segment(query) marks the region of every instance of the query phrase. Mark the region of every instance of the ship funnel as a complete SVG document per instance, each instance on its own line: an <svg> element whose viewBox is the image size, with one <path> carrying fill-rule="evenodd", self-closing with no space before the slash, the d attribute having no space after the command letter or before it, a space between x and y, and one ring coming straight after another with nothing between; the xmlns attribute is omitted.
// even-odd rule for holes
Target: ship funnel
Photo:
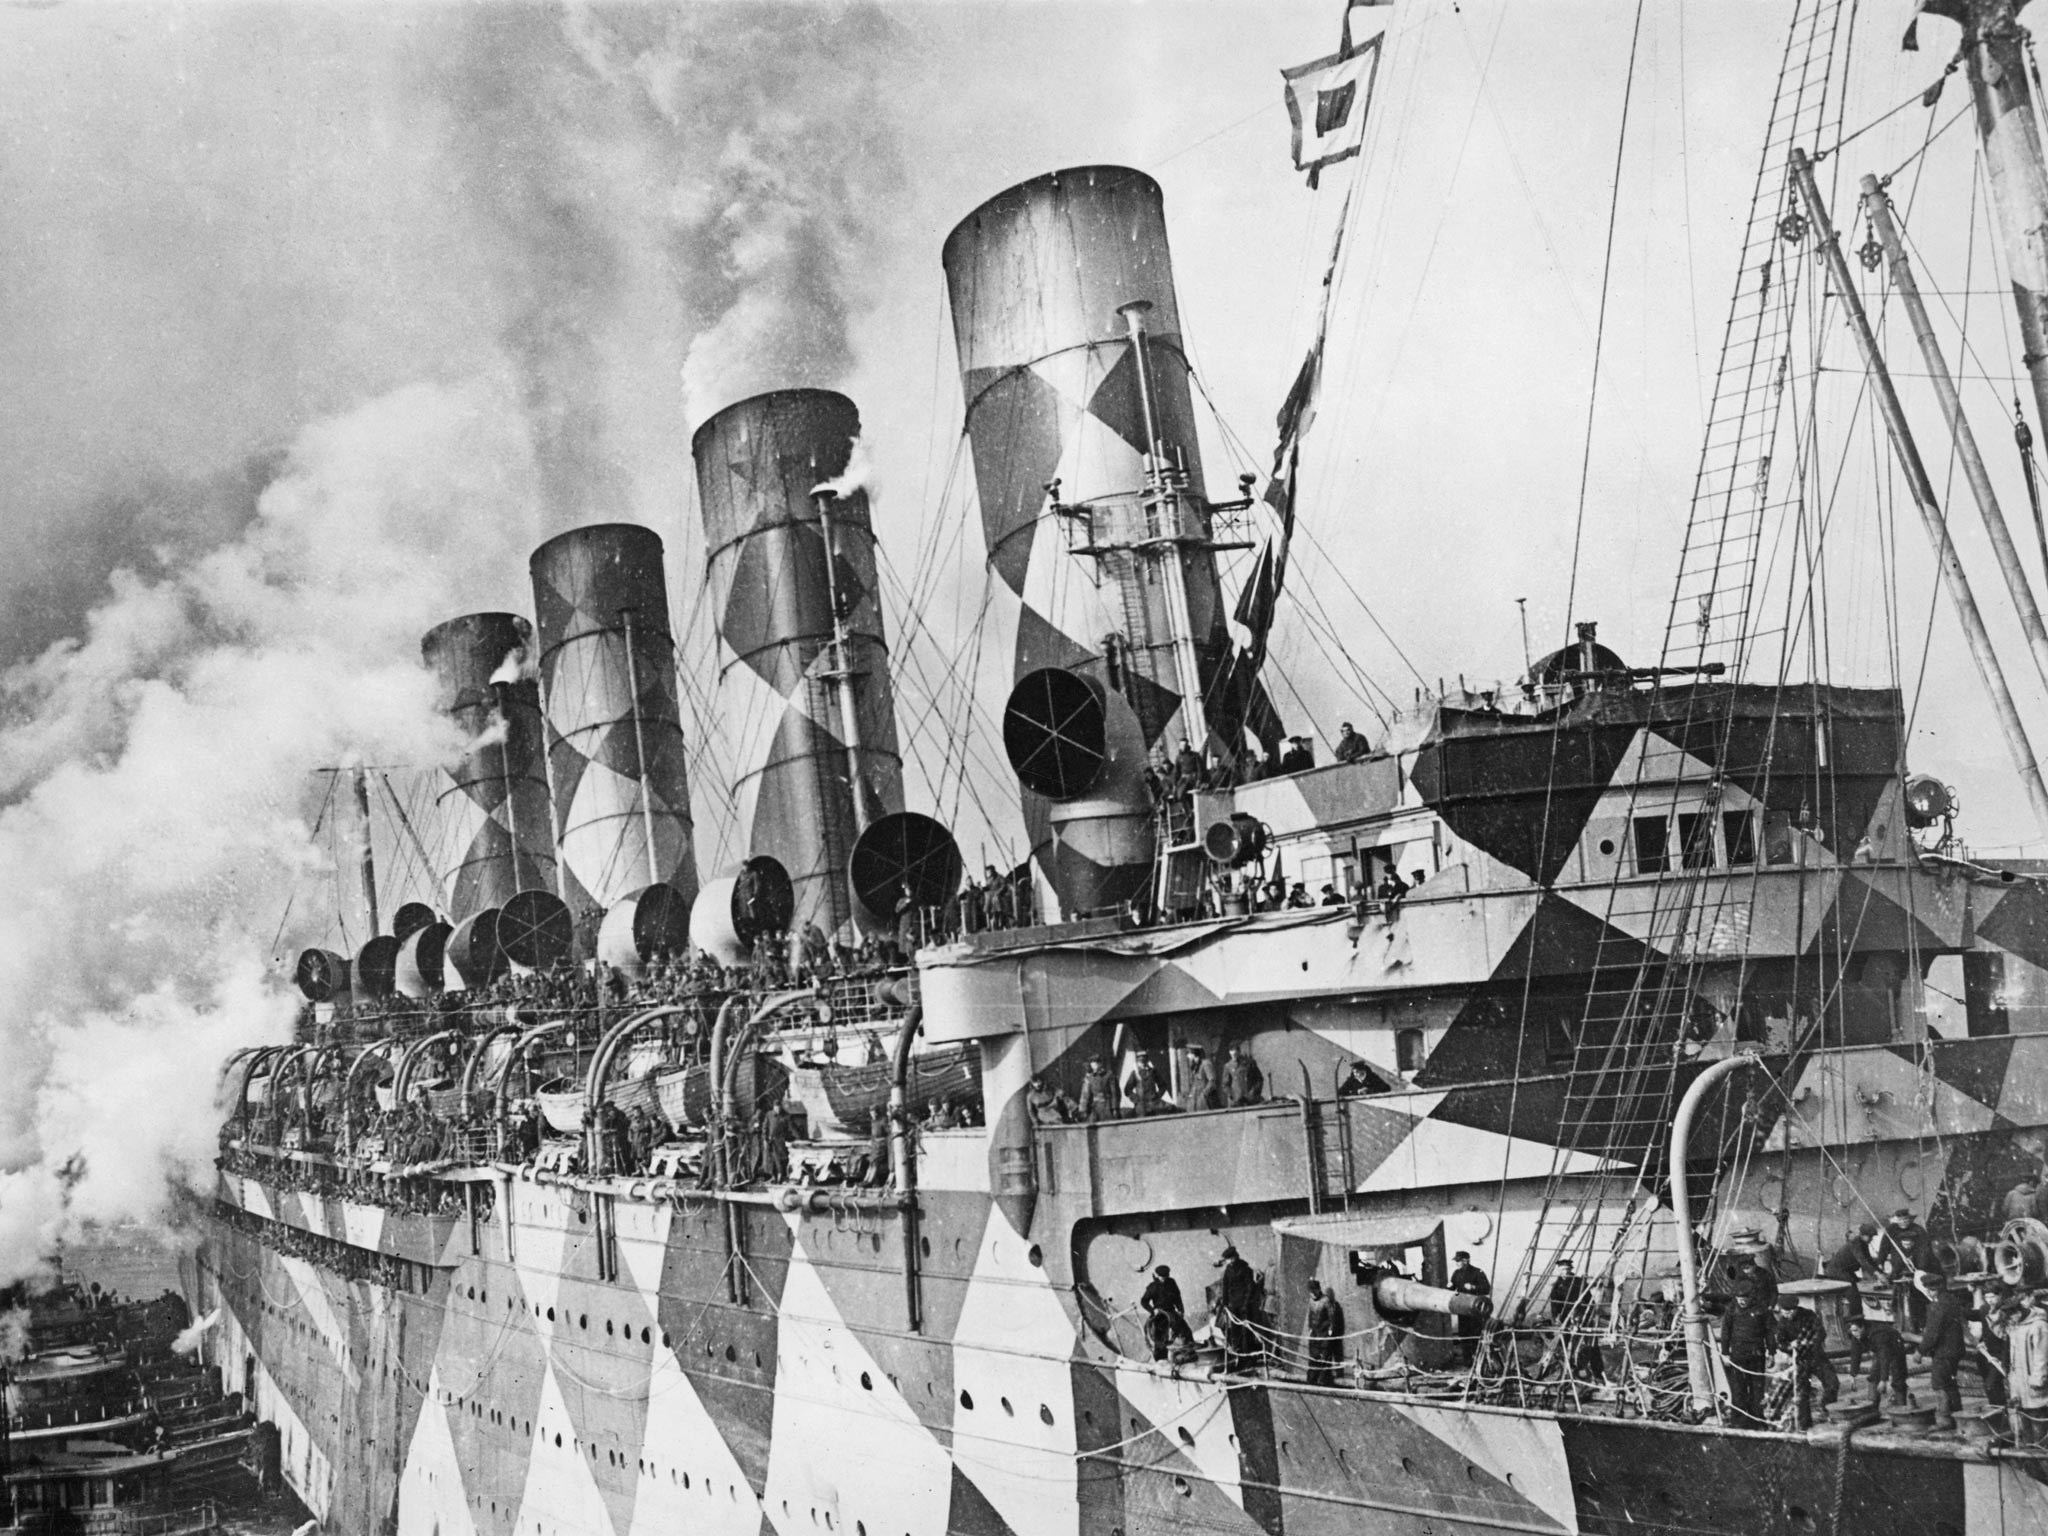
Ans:
<svg viewBox="0 0 2048 1536"><path fill-rule="evenodd" d="M511 613L488 612L454 618L430 630L421 640L422 656L440 685L440 709L458 725L466 744L462 757L445 766L437 803L448 861L439 872L456 922L528 890L555 891L557 880L538 689L530 667L534 639L528 621Z"/></svg>
<svg viewBox="0 0 2048 1536"><path fill-rule="evenodd" d="M1155 848L1151 795L1145 781L1146 752L1141 724L1127 700L1081 673L1048 667L1030 673L1017 684L1005 708L1003 732L1006 752L1025 789L1052 802L1048 818L1049 840L1041 859L1065 914L1071 917L1122 905L1143 891L1150 879Z"/></svg>
<svg viewBox="0 0 2048 1536"><path fill-rule="evenodd" d="M707 883L690 909L689 938L693 945L728 967L746 964L758 939L787 935L794 911L794 888L785 870L772 857L757 855L748 859L736 873Z"/></svg>
<svg viewBox="0 0 2048 1536"><path fill-rule="evenodd" d="M1160 188L1148 175L1122 167L1087 167L1045 175L997 194L953 229L943 251L988 561L1015 612L1015 678L1051 666L1101 673L1104 636L1116 635L1120 682L1142 725L1142 746L1176 751L1187 733L1181 710L1184 668L1176 644L1191 644L1205 694L1230 644L1214 557L1188 365L1183 347ZM1233 721L1212 719L1216 734L1235 751Z"/></svg>
<svg viewBox="0 0 2048 1536"><path fill-rule="evenodd" d="M561 897L569 905L578 946L587 953L606 907L658 881L692 897L697 887L689 796L661 539L644 526L611 524L579 528L544 543L531 556L548 767Z"/></svg>
<svg viewBox="0 0 2048 1536"><path fill-rule="evenodd" d="M699 427L692 442L708 552L706 579L721 642L720 715L734 733L735 798L749 856L770 856L788 872L796 923L850 938L854 921L893 922L896 886L879 912L853 886L849 863L865 830L903 811L902 772L879 587L876 544L865 491L850 468L861 419L853 401L829 391L800 388L761 395L728 406Z"/></svg>

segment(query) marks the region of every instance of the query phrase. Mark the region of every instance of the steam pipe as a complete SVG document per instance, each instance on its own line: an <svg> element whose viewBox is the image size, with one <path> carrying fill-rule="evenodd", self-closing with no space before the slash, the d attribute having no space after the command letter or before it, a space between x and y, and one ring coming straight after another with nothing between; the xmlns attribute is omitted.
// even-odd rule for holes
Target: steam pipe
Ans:
<svg viewBox="0 0 2048 1536"><path fill-rule="evenodd" d="M250 1085L256 1070L268 1058L273 1057L289 1048L280 1046L270 1046L256 1049L251 1055L245 1067L237 1097L237 1118L246 1129L248 1110L247 1098Z"/></svg>
<svg viewBox="0 0 2048 1536"><path fill-rule="evenodd" d="M353 770L352 781L353 795L358 818L360 874L371 936L376 937L381 931L374 863L372 827L369 807L367 769L359 765Z"/></svg>
<svg viewBox="0 0 2048 1536"><path fill-rule="evenodd" d="M827 600L830 607L835 664L832 670L846 755L856 832L867 829L878 813L870 801L862 767L862 740L854 694L849 638L837 588L834 536L830 507L837 494L822 490L814 493L820 522Z"/></svg>
<svg viewBox="0 0 2048 1536"><path fill-rule="evenodd" d="M624 608L618 612L623 633L628 682L636 706L632 713L637 769L640 791L640 808L650 879L661 879L661 871L653 822L651 788L642 711L638 706L640 691L632 609Z"/></svg>
<svg viewBox="0 0 2048 1536"><path fill-rule="evenodd" d="M1702 1413L1714 1406L1714 1389L1704 1313L1701 1303L1699 1272L1694 1248L1685 1156L1695 1114L1710 1087L1743 1067L1754 1065L1759 1059L1751 1053L1728 1057L1708 1067L1690 1085L1680 1101L1673 1124L1670 1154L1670 1184L1682 1293L1682 1314L1692 1407Z"/></svg>
<svg viewBox="0 0 2048 1536"><path fill-rule="evenodd" d="M729 1039L732 1047L728 1060L729 1023L742 999L736 994L728 997L721 1006L713 1027L707 1073L715 1107L713 1139L721 1180L725 1174L727 1127L737 1119L737 1097L734 1068L738 1058L738 1047L770 1016L797 1003L813 1000L817 995L808 989L772 994Z"/></svg>

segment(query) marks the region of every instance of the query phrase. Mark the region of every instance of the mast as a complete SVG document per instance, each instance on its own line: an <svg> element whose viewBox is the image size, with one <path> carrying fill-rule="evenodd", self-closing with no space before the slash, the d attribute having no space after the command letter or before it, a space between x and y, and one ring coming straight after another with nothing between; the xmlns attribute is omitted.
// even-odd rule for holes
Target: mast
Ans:
<svg viewBox="0 0 2048 1536"><path fill-rule="evenodd" d="M1812 221L1821 254L1845 306L1890 439L1937 560L1971 652L2040 829L2048 836L2048 791L1953 542L1834 229L1820 196L1807 155L1795 147L1791 153L1792 173Z"/></svg>
<svg viewBox="0 0 2048 1536"><path fill-rule="evenodd" d="M1960 456L1968 484L1979 509L2037 670L2048 686L2048 638L2028 580L1921 295L1890 210L1889 199L1875 175L1861 178L1864 210L1887 255L1895 289L1907 313Z"/></svg>
<svg viewBox="0 0 2048 1536"><path fill-rule="evenodd" d="M350 773L356 813L360 879L368 917L370 937L376 937L381 931L374 862L372 828L369 805L368 768L358 763Z"/></svg>
<svg viewBox="0 0 2048 1536"><path fill-rule="evenodd" d="M1159 568L1165 593L1171 645L1182 699L1182 727L1184 740L1198 751L1206 751L1209 731L1181 558L1183 500L1178 469L1170 468L1160 435L1145 319L1152 307L1149 301L1140 300L1121 305L1135 359L1147 450L1145 458L1144 535L1139 546Z"/></svg>
<svg viewBox="0 0 2048 1536"><path fill-rule="evenodd" d="M1960 50L1973 96L1975 120L2023 342L2024 363L2031 381L2038 418L2048 422L2048 174L2037 116L2027 33L2015 19L2025 0L1925 0L1923 10L1959 22L1963 32Z"/></svg>
<svg viewBox="0 0 2048 1536"><path fill-rule="evenodd" d="M845 612L837 586L835 534L830 510L837 493L822 489L814 492L822 537L827 601L831 612L832 664L825 676L833 684L839 713L856 829L863 831L878 817L862 771L863 747L854 684L855 674Z"/></svg>

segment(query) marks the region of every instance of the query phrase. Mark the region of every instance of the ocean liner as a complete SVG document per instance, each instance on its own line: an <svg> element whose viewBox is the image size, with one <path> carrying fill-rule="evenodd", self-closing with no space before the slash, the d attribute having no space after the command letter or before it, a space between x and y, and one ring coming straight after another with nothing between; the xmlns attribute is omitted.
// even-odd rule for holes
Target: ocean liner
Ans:
<svg viewBox="0 0 2048 1536"><path fill-rule="evenodd" d="M438 905L407 903L356 953L304 952L297 1038L232 1058L195 1306L221 1314L208 1354L279 1438L284 1477L330 1532L568 1536L670 1532L962 1536L1618 1531L2006 1533L2048 1529L2048 1466L2026 1376L2048 1291L2048 1235L2027 1200L2048 1153L2047 886L2037 870L1968 856L1943 783L1906 765L1903 693L1771 671L1751 622L1795 302L1836 301L1871 336L1811 161L1845 137L1827 83L1844 7L1804 0L1792 22L1664 656L1631 666L1587 624L1510 686L1429 695L1320 766L1286 732L1261 676L1323 338L1288 401L1269 489L1210 500L1158 184L1113 165L1062 170L1008 189L966 215L942 250L998 633L1015 666L1001 726L1032 862L968 880L948 829L907 803L869 508L848 461L860 418L841 395L797 388L731 404L693 438L727 751L745 847L712 879L697 868L678 666L661 538L643 526L579 527L533 553L533 613L453 618L422 649L473 748L446 772L439 813L458 832ZM1950 0L1982 133L2040 144L2011 6ZM1308 81L1298 135L1338 164L1379 57L1349 31ZM1973 1308L1968 1400L1947 1401L1936 1319ZM1917 1333L1937 1372L1894 1385L1889 1358ZM1742 1329L1768 1313L1783 1353L1751 1351ZM1827 1387L1868 1349L1888 1378ZM1930 1006L1935 971L1959 976L1960 1009ZM1233 601L1217 557L1256 550Z"/></svg>

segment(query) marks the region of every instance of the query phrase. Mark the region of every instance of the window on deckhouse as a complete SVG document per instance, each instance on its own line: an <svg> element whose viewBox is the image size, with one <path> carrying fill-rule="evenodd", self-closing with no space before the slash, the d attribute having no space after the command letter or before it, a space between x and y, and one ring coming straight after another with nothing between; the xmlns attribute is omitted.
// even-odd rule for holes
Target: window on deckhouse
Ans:
<svg viewBox="0 0 2048 1536"><path fill-rule="evenodd" d="M1755 864L1756 860L1755 814L1748 810L1722 812L1723 839L1727 862L1730 866Z"/></svg>
<svg viewBox="0 0 2048 1536"><path fill-rule="evenodd" d="M1688 869L1705 869L1714 867L1713 818L1709 815L1698 813L1684 813L1677 817L1678 829L1684 867Z"/></svg>
<svg viewBox="0 0 2048 1536"><path fill-rule="evenodd" d="M1666 872L1670 867L1667 820L1663 815L1634 817L1632 828L1637 873L1645 874Z"/></svg>

